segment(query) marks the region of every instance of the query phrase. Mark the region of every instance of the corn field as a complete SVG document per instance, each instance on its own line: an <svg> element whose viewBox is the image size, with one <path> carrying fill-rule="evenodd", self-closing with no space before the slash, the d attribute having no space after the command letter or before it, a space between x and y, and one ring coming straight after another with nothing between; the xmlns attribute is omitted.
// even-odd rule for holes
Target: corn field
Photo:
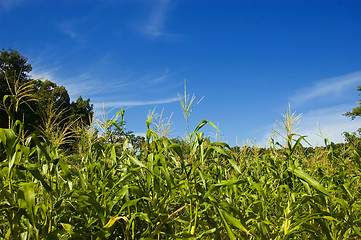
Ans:
<svg viewBox="0 0 361 240"><path fill-rule="evenodd" d="M209 141L201 131L204 125L216 126L204 119L188 136L187 140L179 141L157 133L151 126L151 120L147 120L146 140L140 148L133 148L126 139L120 143L107 142L107 137L89 128L77 128L78 152L70 155L39 132L25 133L21 121L16 121L7 129L0 129L0 239L183 239L361 239L361 151L357 146L345 145L336 148L334 144L312 149L302 147L304 137L290 133L285 144L272 143L266 150L250 146L232 148L225 143ZM104 123L103 128L120 127L114 119Z"/></svg>

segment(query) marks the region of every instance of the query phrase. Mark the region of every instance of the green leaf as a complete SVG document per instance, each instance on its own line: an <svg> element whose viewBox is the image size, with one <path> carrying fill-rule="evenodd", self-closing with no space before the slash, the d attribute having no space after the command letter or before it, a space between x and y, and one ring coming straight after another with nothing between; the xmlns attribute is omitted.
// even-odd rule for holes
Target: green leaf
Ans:
<svg viewBox="0 0 361 240"><path fill-rule="evenodd" d="M240 230L247 233L248 235L252 235L251 234L243 225L239 220L235 218L227 212L221 209L218 210L223 214L223 215L225 219L226 220L235 227L236 227Z"/></svg>
<svg viewBox="0 0 361 240"><path fill-rule="evenodd" d="M51 161L51 158L47 151L46 151L44 147L39 140L36 135L37 134L32 134L32 139L39 148L49 162Z"/></svg>
<svg viewBox="0 0 361 240"><path fill-rule="evenodd" d="M108 223L103 227L105 228L109 228L113 226L117 221L122 220L123 220L127 225L129 221L128 218L127 218L123 216L119 216L121 217L116 217L109 220Z"/></svg>
<svg viewBox="0 0 361 240"><path fill-rule="evenodd" d="M233 232L226 221L222 211L220 210L222 209L218 209L218 211L221 217L221 219L225 228L227 232L227 234L229 238L229 239L234 240L236 240L236 238Z"/></svg>
<svg viewBox="0 0 361 240"><path fill-rule="evenodd" d="M134 157L128 154L127 155L132 162L141 167L146 168L146 166L144 164Z"/></svg>
<svg viewBox="0 0 361 240"><path fill-rule="evenodd" d="M361 229L354 225L353 224L352 228L359 238L360 236L361 238Z"/></svg>
<svg viewBox="0 0 361 240"><path fill-rule="evenodd" d="M28 212L30 216L31 221L33 226L35 227L35 195L36 197L34 190L34 183L30 182L26 182L28 183L22 183L20 188L21 190L24 194L24 198L26 203L26 207Z"/></svg>
<svg viewBox="0 0 361 240"><path fill-rule="evenodd" d="M225 150L226 149L216 146L209 146L207 150L206 151L206 157L213 151L217 152L222 155L226 156L230 156L229 155Z"/></svg>
<svg viewBox="0 0 361 240"><path fill-rule="evenodd" d="M211 122L206 120L202 120L195 129L191 136L192 139L196 132L197 132L206 124L208 123L209 124L213 127L218 131L219 131L217 127Z"/></svg>
<svg viewBox="0 0 361 240"><path fill-rule="evenodd" d="M52 190L52 189L41 174L38 169L39 169L39 166L32 164L34 165L31 165L27 168L28 170L34 177L35 178L40 181L44 188L49 192L53 191Z"/></svg>
<svg viewBox="0 0 361 240"><path fill-rule="evenodd" d="M70 234L74 233L73 232L74 227L70 224L65 223L61 223L61 224L65 231L69 233Z"/></svg>
<svg viewBox="0 0 361 240"><path fill-rule="evenodd" d="M140 198L136 199L127 201L124 205L123 203L123 205L119 211L118 214L120 213L127 207L133 206L137 204L137 202L141 200L143 198Z"/></svg>
<svg viewBox="0 0 361 240"><path fill-rule="evenodd" d="M183 156L181 147L177 144L173 144L169 146L169 148L174 150L181 159L183 159Z"/></svg>
<svg viewBox="0 0 361 240"><path fill-rule="evenodd" d="M236 179L232 179L228 180L224 180L220 183L212 185L215 187L225 186L236 185L241 183L245 181L244 180Z"/></svg>
<svg viewBox="0 0 361 240"><path fill-rule="evenodd" d="M290 166L287 170L291 173L304 180L310 185L322 193L328 196L330 196L329 192L317 181L312 177L306 173L299 167L295 168L294 166Z"/></svg>
<svg viewBox="0 0 361 240"><path fill-rule="evenodd" d="M232 167L240 174L242 174L242 173L236 162L231 158L228 158L228 160Z"/></svg>

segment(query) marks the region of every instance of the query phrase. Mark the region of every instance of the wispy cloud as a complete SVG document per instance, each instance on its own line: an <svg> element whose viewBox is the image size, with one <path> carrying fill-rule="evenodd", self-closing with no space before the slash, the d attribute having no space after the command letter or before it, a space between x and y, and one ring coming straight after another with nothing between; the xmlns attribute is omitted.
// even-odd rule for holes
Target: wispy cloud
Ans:
<svg viewBox="0 0 361 240"><path fill-rule="evenodd" d="M98 71L106 66L110 66L107 60L107 56L100 57L98 62L94 62L91 66L89 66L83 71L75 66L76 71L69 75L69 71L64 71L65 66L58 61L55 56L49 56L48 52L45 51L44 53L40 53L36 56L30 59L33 67L31 74L31 78L44 78L56 83L58 85L64 86L67 90L72 100L74 100L80 95L86 98L92 98L98 95L106 96L121 89L124 89L133 83L125 77L118 77L115 82L113 78L97 73ZM107 78L107 82L103 80ZM118 74L117 76L121 75L125 74Z"/></svg>
<svg viewBox="0 0 361 240"><path fill-rule="evenodd" d="M79 33L75 28L75 23L70 21L65 21L59 24L59 30L64 33L70 37L74 39L78 37L79 37Z"/></svg>
<svg viewBox="0 0 361 240"><path fill-rule="evenodd" d="M160 36L164 34L163 30L165 22L167 12L169 4L169 0L157 0L153 8L149 19L148 20L147 24L144 25L143 30L145 34L150 36L152 37L156 37Z"/></svg>
<svg viewBox="0 0 361 240"><path fill-rule="evenodd" d="M128 99L141 97L152 98L156 95L163 94L169 95L174 89L178 88L180 83L171 77L179 72L172 72L167 69L162 74L150 73L141 74L132 72L112 72L107 75L99 75L98 71L102 66L104 60L100 58L99 63L95 63L85 71L69 76L63 76L62 66L58 65L44 63L45 59L41 60L37 59L33 65L33 70L31 74L32 78L44 78L54 82L59 85L65 86L72 100L74 100L80 95L86 98L91 98L92 101L97 102L108 102L110 107L119 106L132 106L147 105L145 102L133 101L128 102L121 99L127 98ZM153 104L152 101L148 104Z"/></svg>
<svg viewBox="0 0 361 240"><path fill-rule="evenodd" d="M108 108L126 107L139 106L154 105L161 104L165 104L174 102L178 101L178 98L176 97L172 98L158 100L140 101L124 101L104 102L105 103L98 102L94 103L94 107L97 109L102 109L103 107Z"/></svg>
<svg viewBox="0 0 361 240"><path fill-rule="evenodd" d="M151 39L155 39L161 37L173 41L177 41L183 38L183 36L179 34L175 33L171 33L166 30L167 21L168 20L169 13L173 5L174 1L168 0L153 0L151 1L143 1L150 6L149 9L150 9L148 18L142 19L141 23L131 24L132 28Z"/></svg>
<svg viewBox="0 0 361 240"><path fill-rule="evenodd" d="M176 93L180 83L174 76L180 71L172 71L167 68L165 70L140 73L132 70L119 70L109 71L103 74L102 69L107 69L111 65L113 70L118 67L108 64L113 62L111 56L107 55L83 70L76 67L76 71L69 76L68 71L64 71L65 66L58 63L56 59L49 59L46 55L37 56L34 60L32 78L44 77L66 88L72 101L74 101L80 96L86 99L90 98L92 103L97 110L102 110L104 101L104 106L109 110L113 108L119 108L150 105L165 104L174 102L178 100Z"/></svg>
<svg viewBox="0 0 361 240"><path fill-rule="evenodd" d="M150 80L149 83L155 84L160 83L165 81L168 77L167 73L165 74L161 75L163 76L157 77L155 78Z"/></svg>
<svg viewBox="0 0 361 240"><path fill-rule="evenodd" d="M54 82L55 80L54 81L55 78L53 72L56 70L49 69L47 70L32 70L31 74L30 75L32 79L53 79Z"/></svg>
<svg viewBox="0 0 361 240"><path fill-rule="evenodd" d="M92 79L88 73L79 74L75 76L70 79L69 78L65 78L58 73L62 70L60 66L54 67L48 64L44 63L44 59L42 60L38 59L34 59L34 63L32 65L33 69L30 76L34 79L42 78L44 80L46 79L56 83L57 85L64 86L67 90L72 100L73 100L83 93L88 93L92 91L96 82Z"/></svg>
<svg viewBox="0 0 361 240"><path fill-rule="evenodd" d="M93 25L92 23L97 16L95 12L94 11L86 14L86 15L75 18L67 19L57 23L56 24L57 29L61 32L73 39L81 42L86 41L89 36L90 35L94 34L95 31L100 27L100 23Z"/></svg>
<svg viewBox="0 0 361 240"><path fill-rule="evenodd" d="M338 96L350 87L354 87L356 89L355 85L359 84L361 81L361 71L349 74L319 81L314 84L309 88L301 89L296 95L291 98L292 105L299 105L316 98L326 96L334 96L332 97Z"/></svg>
<svg viewBox="0 0 361 240"><path fill-rule="evenodd" d="M156 87L158 89L166 87L169 87L169 83L174 81L174 77L178 74L182 72L183 71L172 71L168 68L163 71L159 72L146 74L138 77L139 81L142 82L141 87L144 88ZM183 82L176 81L178 82L176 84L178 87L179 83L183 84Z"/></svg>
<svg viewBox="0 0 361 240"><path fill-rule="evenodd" d="M302 117L298 126L296 133L307 137L307 141L311 143L312 146L324 144L324 137L334 142L344 142L343 132L354 132L360 127L361 119L356 119L352 121L343 114L353 109L356 103L353 97L349 93L356 93L356 87L361 83L361 71L345 75L321 80L314 83L311 87L298 90L296 94L291 99L292 107L298 107L303 109ZM265 146L272 135L272 130L275 126L273 122L262 127L255 133L259 138L260 146ZM274 140L281 140L279 137Z"/></svg>

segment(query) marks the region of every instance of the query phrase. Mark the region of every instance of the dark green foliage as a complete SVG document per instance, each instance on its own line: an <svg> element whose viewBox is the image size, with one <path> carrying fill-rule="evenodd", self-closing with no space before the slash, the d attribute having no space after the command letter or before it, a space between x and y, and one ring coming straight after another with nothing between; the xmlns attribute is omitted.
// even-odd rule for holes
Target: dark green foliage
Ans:
<svg viewBox="0 0 361 240"><path fill-rule="evenodd" d="M19 77L21 82L23 83L28 81L29 75L28 75L32 69L31 65L27 63L27 58L26 58L19 53L19 52L15 50L9 49L9 51L2 50L0 56L0 92L1 96L9 94L9 89L5 80L5 73L9 79L14 78L9 82L14 82L15 79Z"/></svg>
<svg viewBox="0 0 361 240"><path fill-rule="evenodd" d="M361 150L361 129L360 127L357 131L357 132L350 133L346 132L344 134L346 142L347 142L356 148L360 150ZM357 106L350 112L345 113L344 115L348 117L352 117L351 118L353 121L356 117L361 116L361 100L359 100L359 106ZM361 84L359 87L358 85L357 91L361 91Z"/></svg>
<svg viewBox="0 0 361 240"><path fill-rule="evenodd" d="M93 114L93 107L89 99L83 100L81 96L74 102L70 102L70 97L65 87L56 85L55 83L48 80L43 81L30 79L29 74L32 69L31 65L27 63L27 59L14 50L1 51L0 60L0 127L8 129L10 120L4 108L11 110L13 121L18 120L22 121L26 130L31 132L40 126L44 129L44 118L49 117L49 114L59 113L62 116L56 120L63 123L59 125L62 127L68 124L72 121L76 121L80 120L84 125L90 125L90 120ZM14 96L14 100L8 96L4 107L3 100L6 95ZM52 113L48 111L53 111Z"/></svg>
<svg viewBox="0 0 361 240"><path fill-rule="evenodd" d="M345 113L344 115L352 118L353 119L354 119L359 116L361 116L361 100L359 100L359 106L357 106L350 112ZM358 85L357 91L361 91L361 84L359 87Z"/></svg>
<svg viewBox="0 0 361 240"><path fill-rule="evenodd" d="M80 95L77 100L75 102L71 102L70 107L70 114L72 117L70 118L74 120L78 118L81 119L84 124L88 126L90 125L90 123L93 113L93 106L94 105L90 104L90 99L84 100L83 99Z"/></svg>
<svg viewBox="0 0 361 240"><path fill-rule="evenodd" d="M35 89L34 96L37 100L38 106L39 104L40 111L46 111L49 105L53 104L53 108L70 108L70 98L66 89L62 86L57 86L55 83L48 80L43 81L39 80L37 80L35 84Z"/></svg>
<svg viewBox="0 0 361 240"><path fill-rule="evenodd" d="M9 51L2 50L0 56L0 127L9 127L8 116L4 108L3 103L3 99L5 95L13 95L15 91L11 91L15 88L15 82L19 81L19 84L23 84L29 82L29 74L32 69L31 65L27 63L27 59L15 50L9 49ZM29 117L31 114L31 109L27 106L21 106L18 112L17 117L18 119L24 116ZM9 103L10 99L6 102Z"/></svg>

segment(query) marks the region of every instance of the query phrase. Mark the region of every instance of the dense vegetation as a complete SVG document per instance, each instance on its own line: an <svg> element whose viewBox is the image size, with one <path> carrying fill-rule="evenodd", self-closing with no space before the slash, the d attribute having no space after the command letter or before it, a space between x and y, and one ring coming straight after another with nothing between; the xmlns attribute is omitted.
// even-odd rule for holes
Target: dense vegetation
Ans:
<svg viewBox="0 0 361 240"><path fill-rule="evenodd" d="M224 143L211 141L199 131L207 124L216 128L212 123L204 120L192 132L187 129L188 137L184 140L167 138L168 124L156 124L154 115L150 115L146 123L148 129L145 141L134 141L134 135L126 134L123 110L114 119L101 121L96 129L94 123L78 124L76 129L65 128L54 119L49 126L51 133L40 129L29 130L17 116L20 110L16 107L24 100L14 97L10 103L4 100L3 105L9 125L0 129L0 238L7 239L357 239L361 238L361 147L357 134L349 134L347 144L333 144L325 140L326 147L303 148L305 138L292 133L293 115L289 113L284 115L285 139L284 145L273 141L267 150L251 146L231 147ZM186 92L181 105L187 122L192 109L193 98L189 99ZM73 150L68 152L69 142ZM63 138L69 139L65 144Z"/></svg>
<svg viewBox="0 0 361 240"><path fill-rule="evenodd" d="M27 61L27 59L15 50L10 49L9 51L2 50L0 56L0 97L1 101L0 108L0 127L8 129L10 121L6 115L13 114L12 118L18 120L22 121L26 130L33 131L38 127L46 128L47 121L56 121L62 128L77 122L82 122L89 126L93 111L93 107L90 103L90 99L83 100L81 96L74 102L70 102L70 97L65 87L56 85L55 83L48 80L42 81L42 79L31 79L29 75L33 67ZM16 110L12 112L5 112L12 105Z"/></svg>

